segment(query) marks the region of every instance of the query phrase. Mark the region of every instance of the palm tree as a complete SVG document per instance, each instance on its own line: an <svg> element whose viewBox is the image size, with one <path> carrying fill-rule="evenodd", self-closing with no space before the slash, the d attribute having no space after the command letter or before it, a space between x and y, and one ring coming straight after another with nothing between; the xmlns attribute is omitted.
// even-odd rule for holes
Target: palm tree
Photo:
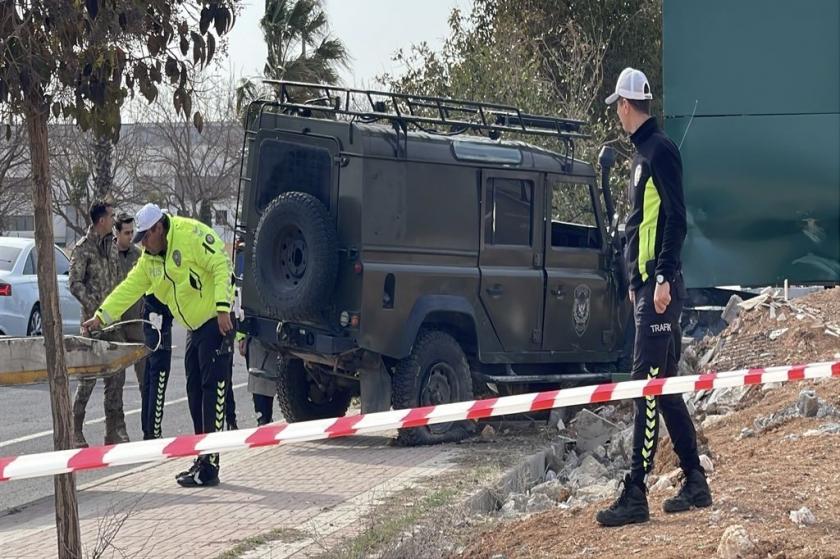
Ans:
<svg viewBox="0 0 840 559"><path fill-rule="evenodd" d="M339 81L338 69L347 66L350 57L342 41L330 35L327 18L321 0L266 0L265 13L260 23L268 49L268 55L262 78L280 80L316 82L334 84ZM251 79L243 79L237 89L237 105L239 109L248 102L267 92Z"/></svg>

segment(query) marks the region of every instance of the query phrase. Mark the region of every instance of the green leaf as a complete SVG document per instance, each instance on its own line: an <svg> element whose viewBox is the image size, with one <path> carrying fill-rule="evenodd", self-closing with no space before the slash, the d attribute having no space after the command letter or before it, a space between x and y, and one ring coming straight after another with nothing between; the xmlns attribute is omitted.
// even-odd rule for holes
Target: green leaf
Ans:
<svg viewBox="0 0 840 559"><path fill-rule="evenodd" d="M207 6L205 5L202 9L200 15L200 23L199 25L200 33L203 34L207 33L211 22L213 19L213 13L215 10L215 5Z"/></svg>
<svg viewBox="0 0 840 559"><path fill-rule="evenodd" d="M156 65L149 69L149 77L153 82L158 83L162 83L161 65L160 61L156 61Z"/></svg>
<svg viewBox="0 0 840 559"><path fill-rule="evenodd" d="M203 115L198 111L196 111L193 116L193 123L196 129L200 133L202 133L204 124Z"/></svg>
<svg viewBox="0 0 840 559"><path fill-rule="evenodd" d="M227 8L217 8L215 14L214 20L214 24L216 32L219 36L223 35L227 29L229 17L229 13Z"/></svg>
<svg viewBox="0 0 840 559"><path fill-rule="evenodd" d="M191 112L192 104L191 94L184 90L183 99L183 111L185 118L188 118Z"/></svg>
<svg viewBox="0 0 840 559"><path fill-rule="evenodd" d="M191 39L193 43L193 63L197 64L205 59L205 42L202 36L192 30L191 35Z"/></svg>
<svg viewBox="0 0 840 559"><path fill-rule="evenodd" d="M186 36L181 36L180 41L180 50L182 55L185 56L188 54L189 50L189 42Z"/></svg>
<svg viewBox="0 0 840 559"><path fill-rule="evenodd" d="M168 56L164 68L165 75L171 79L170 80L173 84L177 82L179 76L179 72L178 63L176 59L171 56Z"/></svg>
<svg viewBox="0 0 840 559"><path fill-rule="evenodd" d="M208 32L206 41L207 47L207 54L205 64L209 64L211 61L215 52L215 40L214 36Z"/></svg>
<svg viewBox="0 0 840 559"><path fill-rule="evenodd" d="M150 35L147 41L147 47L151 56L155 57L159 54L160 47L157 35Z"/></svg>

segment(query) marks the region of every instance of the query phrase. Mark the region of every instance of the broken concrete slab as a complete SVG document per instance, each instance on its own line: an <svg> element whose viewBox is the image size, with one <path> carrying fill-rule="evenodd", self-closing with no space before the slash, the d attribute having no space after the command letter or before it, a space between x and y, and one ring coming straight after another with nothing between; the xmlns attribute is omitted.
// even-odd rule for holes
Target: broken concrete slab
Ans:
<svg viewBox="0 0 840 559"><path fill-rule="evenodd" d="M739 315L742 307L738 306L744 301L739 295L732 295L729 300L721 315L721 317L726 323L731 325Z"/></svg>
<svg viewBox="0 0 840 559"><path fill-rule="evenodd" d="M798 399L798 408L799 414L803 417L815 417L819 411L820 406L816 393L813 389L804 389L800 391Z"/></svg>
<svg viewBox="0 0 840 559"><path fill-rule="evenodd" d="M614 423L586 409L579 412L571 422L571 426L575 433L577 442L577 448L583 452L587 452L592 451L606 442L619 430L618 426Z"/></svg>

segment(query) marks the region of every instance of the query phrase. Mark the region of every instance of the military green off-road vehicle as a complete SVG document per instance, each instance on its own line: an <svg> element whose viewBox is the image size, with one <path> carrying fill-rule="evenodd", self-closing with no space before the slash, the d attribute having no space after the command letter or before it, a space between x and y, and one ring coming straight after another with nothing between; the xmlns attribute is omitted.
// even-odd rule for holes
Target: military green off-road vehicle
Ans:
<svg viewBox="0 0 840 559"><path fill-rule="evenodd" d="M245 240L242 303L246 318L241 328L250 335L249 372L276 380L279 405L288 422L344 415L354 395L360 395L363 413L467 400L489 391L506 394L570 382L580 383L606 380L626 354L630 310L610 196L606 181L612 152L602 153L601 185L591 165L574 159L574 140L582 137L580 121L524 114L516 107L277 81L278 100L254 102L248 111L241 188L243 192L239 230ZM404 444L421 444L456 440L468 434L468 425L454 423L406 430L399 435ZM562 148L555 152L503 137L553 137Z"/></svg>

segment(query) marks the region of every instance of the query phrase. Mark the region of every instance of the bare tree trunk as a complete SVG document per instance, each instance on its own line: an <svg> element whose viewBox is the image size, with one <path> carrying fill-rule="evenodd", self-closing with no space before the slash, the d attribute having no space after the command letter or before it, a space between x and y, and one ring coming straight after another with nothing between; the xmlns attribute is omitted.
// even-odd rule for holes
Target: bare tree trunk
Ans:
<svg viewBox="0 0 840 559"><path fill-rule="evenodd" d="M54 250L54 237L52 219L52 197L49 175L48 128L48 105L31 101L25 111L31 154L31 169L34 187L34 214L36 247L38 252L37 272L53 421L54 445L55 450L71 449L71 408L60 314ZM58 555L60 559L81 559L82 552L78 508L76 496L75 474L55 475L54 484Z"/></svg>

